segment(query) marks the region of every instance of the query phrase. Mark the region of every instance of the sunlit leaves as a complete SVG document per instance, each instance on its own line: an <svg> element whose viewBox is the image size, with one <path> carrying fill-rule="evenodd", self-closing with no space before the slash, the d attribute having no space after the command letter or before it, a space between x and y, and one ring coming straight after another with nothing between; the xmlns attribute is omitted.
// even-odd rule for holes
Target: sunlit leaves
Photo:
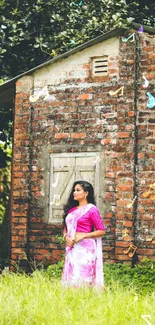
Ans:
<svg viewBox="0 0 155 325"><path fill-rule="evenodd" d="M72 1L68 0L51 0L47 1L43 0L35 0L24 1L18 0L18 4L12 0L6 1L1 0L0 5L2 26L0 26L1 46L0 56L2 61L2 74L11 77L32 67L41 63L49 58L48 53L61 53L68 50L71 46L75 46L115 27L126 27L135 17L140 19L140 23L149 16L148 23L152 22L151 14L149 11L149 6L145 6L143 12L139 12L139 7L136 5L138 1L128 1L100 0L98 1L84 0L81 5L74 5ZM38 43L37 38L43 39ZM80 4L80 1L75 2Z"/></svg>

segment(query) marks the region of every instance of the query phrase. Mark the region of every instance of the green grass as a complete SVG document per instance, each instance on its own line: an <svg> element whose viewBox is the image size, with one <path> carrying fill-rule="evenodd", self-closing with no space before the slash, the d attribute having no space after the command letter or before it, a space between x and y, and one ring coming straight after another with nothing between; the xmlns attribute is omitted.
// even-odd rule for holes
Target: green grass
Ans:
<svg viewBox="0 0 155 325"><path fill-rule="evenodd" d="M0 325L86 325L147 325L146 321L142 317L142 315L151 315L148 319L152 325L155 324L155 292L139 294L133 286L124 287L120 285L118 281L114 281L109 285L105 286L104 292L98 293L91 289L65 289L61 287L60 279L54 279L49 277L45 272L39 271L35 271L30 277L24 274L14 274L12 273L0 276Z"/></svg>

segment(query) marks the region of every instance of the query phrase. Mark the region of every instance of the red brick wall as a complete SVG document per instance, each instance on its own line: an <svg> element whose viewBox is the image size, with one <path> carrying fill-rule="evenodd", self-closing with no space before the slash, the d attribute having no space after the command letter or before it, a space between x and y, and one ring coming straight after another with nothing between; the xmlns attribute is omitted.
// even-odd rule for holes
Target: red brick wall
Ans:
<svg viewBox="0 0 155 325"><path fill-rule="evenodd" d="M29 91L33 86L33 76L26 77L28 82L24 80L17 84L14 126L15 130L13 164L13 195L12 218L12 243L11 258L14 262L22 258L23 251L31 258L46 265L55 262L62 256L64 247L55 236L61 233L61 225L52 225L48 223L48 199L45 185L48 181L46 173L49 168L49 156L51 152L71 151L84 152L88 150L99 151L103 154L104 178L104 200L111 208L103 215L107 230L104 240L104 259L112 262L117 261L129 262L132 258L123 251L128 248L131 243L137 246L136 252L139 259L146 257L153 258L153 250L155 238L153 236L155 218L154 216L155 200L143 197L143 193L147 191L150 184L155 183L154 175L155 157L155 108L151 109L147 108L147 101L146 90L155 95L154 85L155 81L155 57L154 52L155 38L143 33L136 33L136 41L123 43L120 36L120 50L119 57L109 57L108 76L104 77L93 77L90 70L89 78L65 80L67 84L76 85L81 82L87 83L87 87L59 89L55 92L56 101L46 102L42 99L31 105L29 101ZM149 85L147 90L142 87L142 72L149 79ZM109 91L118 89L124 85L124 92L122 96L118 93L112 97ZM132 207L126 206L137 196ZM40 161L40 154L44 157L44 165ZM125 229L128 235L123 236ZM97 86L98 81L102 84ZM92 82L97 84L92 86Z"/></svg>
<svg viewBox="0 0 155 325"><path fill-rule="evenodd" d="M149 81L149 87L146 89L139 85L138 89L137 112L137 140L138 146L137 169L137 180L138 202L135 232L136 240L138 248L138 254L139 258L148 257L155 258L155 186L151 191L149 196L145 197L143 196L149 189L151 184L155 184L155 106L151 109L147 107L147 103L148 97L145 93L150 92L155 98L155 36L147 34L147 35L140 34L140 46L138 55L139 65L139 69L138 74L140 81L143 73Z"/></svg>

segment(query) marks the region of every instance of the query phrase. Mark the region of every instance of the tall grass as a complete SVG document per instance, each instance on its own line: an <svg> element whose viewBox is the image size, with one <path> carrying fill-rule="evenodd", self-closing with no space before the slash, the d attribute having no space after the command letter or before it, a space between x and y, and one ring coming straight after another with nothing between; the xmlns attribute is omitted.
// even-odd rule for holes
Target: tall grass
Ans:
<svg viewBox="0 0 155 325"><path fill-rule="evenodd" d="M125 288L119 285L119 282L114 282L110 285L105 287L104 292L99 293L91 289L66 289L61 286L60 280L54 279L50 279L44 272L35 271L32 276L12 274L11 273L4 276L0 276L0 325L86 325L143 325L147 324L142 315L151 315L148 319L152 325L155 324L155 292L148 294L138 294L135 289L131 287Z"/></svg>

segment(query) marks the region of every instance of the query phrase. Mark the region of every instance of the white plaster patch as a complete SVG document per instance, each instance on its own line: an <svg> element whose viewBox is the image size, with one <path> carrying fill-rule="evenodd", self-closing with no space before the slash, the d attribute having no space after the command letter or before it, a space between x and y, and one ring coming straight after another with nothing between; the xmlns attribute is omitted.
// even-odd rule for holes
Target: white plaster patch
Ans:
<svg viewBox="0 0 155 325"><path fill-rule="evenodd" d="M84 50L68 56L66 59L62 59L45 67L38 69L34 72L34 88L46 81L47 84L58 85L63 82L63 80L74 78L79 78L79 79L87 77L89 73L89 69L86 67L91 63L91 59L95 57L107 55L112 56L117 58L119 51L119 37L114 37L109 39L84 49Z"/></svg>

